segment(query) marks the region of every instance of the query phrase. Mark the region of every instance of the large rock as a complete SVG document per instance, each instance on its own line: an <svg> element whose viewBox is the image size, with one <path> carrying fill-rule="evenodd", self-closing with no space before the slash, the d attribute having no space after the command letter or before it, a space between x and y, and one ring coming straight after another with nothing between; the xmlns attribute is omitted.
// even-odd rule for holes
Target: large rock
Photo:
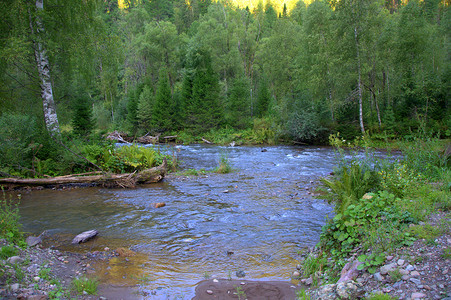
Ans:
<svg viewBox="0 0 451 300"><path fill-rule="evenodd" d="M32 236L28 236L26 240L27 245L30 247L32 247L38 245L38 244L42 243L42 238L40 236L36 237Z"/></svg>
<svg viewBox="0 0 451 300"><path fill-rule="evenodd" d="M96 230L88 230L90 231L86 231L79 234L72 240L72 244L77 244L85 242L89 240L98 235L98 231Z"/></svg>
<svg viewBox="0 0 451 300"><path fill-rule="evenodd" d="M322 300L343 299L343 300L347 299L351 300L352 299L358 299L362 298L365 292L361 284L356 282L352 280L347 280L349 281L345 281L335 284L330 284L320 287L315 293L311 299Z"/></svg>
<svg viewBox="0 0 451 300"><path fill-rule="evenodd" d="M357 277L360 271L356 268L360 265L364 263L362 262L360 262L357 260L353 262L349 262L346 264L341 272L341 276L337 283L353 280Z"/></svg>
<svg viewBox="0 0 451 300"><path fill-rule="evenodd" d="M380 268L380 273L381 275L385 275L389 273L391 271L395 270L397 268L397 264L395 263L392 263L385 265Z"/></svg>
<svg viewBox="0 0 451 300"><path fill-rule="evenodd" d="M11 264L19 264L23 262L24 260L24 259L18 256L12 256L7 259L7 262Z"/></svg>

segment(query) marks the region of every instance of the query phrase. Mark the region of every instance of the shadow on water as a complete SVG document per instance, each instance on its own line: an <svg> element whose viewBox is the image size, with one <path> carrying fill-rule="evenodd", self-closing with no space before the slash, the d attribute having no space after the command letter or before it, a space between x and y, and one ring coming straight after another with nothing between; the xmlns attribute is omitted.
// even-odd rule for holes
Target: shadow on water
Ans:
<svg viewBox="0 0 451 300"><path fill-rule="evenodd" d="M111 262L97 265L98 274L104 282L126 284L141 284L144 293L159 296L182 295L187 298L193 296L195 284L206 277L235 277L235 271L244 270L247 279L288 280L293 267L297 263L294 258L301 247L314 245L318 240L321 226L325 223L325 217L333 211L326 202L312 199L309 190L313 188L313 182L331 172L335 161L333 152L330 148L277 146L268 148L264 153L260 147L226 147L194 145L190 146L176 146L176 152L183 168L210 169L217 167L221 155L226 155L235 172L227 174L208 174L197 177L181 177L169 176L161 183L130 189L112 189L92 188L23 192L20 206L21 218L25 230L37 234L45 230L59 241L59 248L73 251L100 250L104 248L128 247L137 252L137 256L126 258L115 258ZM71 238L82 231L95 228L101 233L99 238L80 246L69 246ZM156 209L151 204L163 201L167 206Z"/></svg>

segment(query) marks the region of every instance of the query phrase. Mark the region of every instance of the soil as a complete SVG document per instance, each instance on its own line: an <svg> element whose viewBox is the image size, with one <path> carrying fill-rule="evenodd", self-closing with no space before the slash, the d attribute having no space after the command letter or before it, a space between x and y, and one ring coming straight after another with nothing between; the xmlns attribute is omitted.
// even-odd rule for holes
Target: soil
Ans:
<svg viewBox="0 0 451 300"><path fill-rule="evenodd" d="M208 280L202 281L197 285L195 290L196 294L193 300L199 300L218 299L225 300L232 299L265 300L289 300L296 299L296 291L300 288L287 282L271 281L259 281L239 280L217 279Z"/></svg>

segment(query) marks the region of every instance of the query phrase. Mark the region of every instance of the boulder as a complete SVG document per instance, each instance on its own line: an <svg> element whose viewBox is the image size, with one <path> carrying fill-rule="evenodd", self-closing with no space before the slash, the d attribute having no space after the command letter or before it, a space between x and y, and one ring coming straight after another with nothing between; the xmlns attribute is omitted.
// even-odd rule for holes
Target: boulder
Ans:
<svg viewBox="0 0 451 300"><path fill-rule="evenodd" d="M26 240L27 245L30 247L32 247L38 245L38 244L42 243L42 238L40 236L36 237L32 236L28 236Z"/></svg>
<svg viewBox="0 0 451 300"><path fill-rule="evenodd" d="M325 285L319 288L313 295L312 299L320 300L345 299L358 299L362 298L365 292L362 285L352 280L347 280L349 281L345 281L335 284L331 284Z"/></svg>
<svg viewBox="0 0 451 300"><path fill-rule="evenodd" d="M98 235L98 231L96 230L90 230L81 233L74 237L73 241L72 239L72 244L77 244L85 242L93 238Z"/></svg>
<svg viewBox="0 0 451 300"><path fill-rule="evenodd" d="M360 271L357 269L359 265L363 264L363 262L360 262L357 260L353 262L348 262L344 267L341 272L341 276L337 283L343 282L345 281L354 280L358 275Z"/></svg>

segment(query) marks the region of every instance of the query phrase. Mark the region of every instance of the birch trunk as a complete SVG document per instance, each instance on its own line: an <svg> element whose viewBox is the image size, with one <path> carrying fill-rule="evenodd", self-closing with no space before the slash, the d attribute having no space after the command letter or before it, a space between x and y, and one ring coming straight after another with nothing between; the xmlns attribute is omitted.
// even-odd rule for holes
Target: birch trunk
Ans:
<svg viewBox="0 0 451 300"><path fill-rule="evenodd" d="M355 35L356 53L357 57L358 77L358 84L359 104L359 117L361 132L365 134L365 130L363 120L363 105L361 81L361 67L360 56L359 47L358 36L357 27L355 27L354 30Z"/></svg>
<svg viewBox="0 0 451 300"><path fill-rule="evenodd" d="M43 103L44 118L47 130L53 137L60 137L60 131L53 94L52 85L50 74L50 66L46 51L41 42L34 40L35 50L35 57L40 80L41 95ZM42 22L38 16L35 21L36 27L36 33L34 30L32 20L30 20L30 26L33 34L43 32L44 28ZM38 11L43 11L43 0L36 0L36 7Z"/></svg>

